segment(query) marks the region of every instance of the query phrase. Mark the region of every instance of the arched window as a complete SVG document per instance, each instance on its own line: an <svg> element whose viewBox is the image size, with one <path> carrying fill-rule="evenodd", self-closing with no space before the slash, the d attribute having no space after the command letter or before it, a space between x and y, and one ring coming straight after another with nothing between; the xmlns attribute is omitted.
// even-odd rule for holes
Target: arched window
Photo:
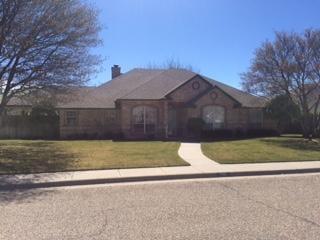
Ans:
<svg viewBox="0 0 320 240"><path fill-rule="evenodd" d="M223 107L219 106L211 105L207 105L209 106L205 106L202 111L202 119L204 120L207 129L214 129L223 128L225 123L225 110Z"/></svg>
<svg viewBox="0 0 320 240"><path fill-rule="evenodd" d="M137 132L147 133L151 133L155 132L157 120L157 109L153 107L147 106L136 106L138 107L133 108L132 112L133 128L134 131Z"/></svg>

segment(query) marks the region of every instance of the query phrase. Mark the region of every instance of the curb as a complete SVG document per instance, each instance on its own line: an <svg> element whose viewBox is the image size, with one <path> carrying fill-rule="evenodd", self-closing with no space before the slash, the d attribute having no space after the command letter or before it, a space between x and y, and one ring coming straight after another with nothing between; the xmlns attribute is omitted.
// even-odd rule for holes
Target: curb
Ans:
<svg viewBox="0 0 320 240"><path fill-rule="evenodd" d="M97 179L75 180L71 180L51 182L27 183L15 184L17 183L10 184L0 185L0 191L7 191L29 189L39 188L62 187L71 186L92 185L105 184L124 183L156 181L175 180L192 179L213 178L232 177L259 176L278 175L291 174L314 173L320 173L320 168L308 168L306 169L275 170L250 171L236 172L227 172L205 173L186 174L172 175L161 175L147 176L127 177L111 178Z"/></svg>

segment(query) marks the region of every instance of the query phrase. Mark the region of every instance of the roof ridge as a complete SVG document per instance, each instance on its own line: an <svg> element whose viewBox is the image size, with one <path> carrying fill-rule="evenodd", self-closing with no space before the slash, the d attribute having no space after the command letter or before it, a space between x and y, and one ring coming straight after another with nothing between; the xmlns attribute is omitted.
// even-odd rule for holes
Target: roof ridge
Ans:
<svg viewBox="0 0 320 240"><path fill-rule="evenodd" d="M191 71L188 72L193 73L193 76L192 76L183 82L181 83L177 86L173 88L169 91L166 92L165 96L169 95L170 94L180 87L184 84L197 76L202 76L198 74Z"/></svg>
<svg viewBox="0 0 320 240"><path fill-rule="evenodd" d="M138 68L134 68L131 70L146 71L164 71L169 69L159 68L160 69L156 68L150 68L136 67Z"/></svg>
<svg viewBox="0 0 320 240"><path fill-rule="evenodd" d="M198 74L188 70L182 69L165 69L161 70L157 70L160 71L159 73L155 75L149 80L138 86L134 89L126 94L120 97L123 98L129 95L138 89L146 84L151 82L157 77L162 74L166 74L173 71L185 72L186 73L192 74L192 76L191 77L186 79L181 83L177 85L169 91L164 94L164 96L165 96L171 92L178 88L185 83L189 81L198 75ZM146 71L148 71L147 69Z"/></svg>

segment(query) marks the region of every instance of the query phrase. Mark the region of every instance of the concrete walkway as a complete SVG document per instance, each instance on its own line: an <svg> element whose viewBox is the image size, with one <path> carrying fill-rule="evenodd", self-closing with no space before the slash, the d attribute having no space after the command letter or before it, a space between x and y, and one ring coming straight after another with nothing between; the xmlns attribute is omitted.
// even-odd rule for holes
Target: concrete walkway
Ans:
<svg viewBox="0 0 320 240"><path fill-rule="evenodd" d="M181 158L187 162L196 170L200 172L210 172L214 171L218 168L220 164L217 163L206 157L202 152L200 143L181 143L178 153Z"/></svg>
<svg viewBox="0 0 320 240"><path fill-rule="evenodd" d="M320 172L320 161L298 162L259 163L255 164L220 164L215 162L203 155L200 143L181 143L178 153L180 157L190 164L190 166L172 167L144 168L109 170L78 171L72 172L44 173L34 174L0 175L0 189L9 189L22 187L29 187L36 186L40 187L55 186L62 186L100 183L123 182L135 181L158 180L191 178L210 177L233 176L239 176L277 174L293 173L314 172Z"/></svg>

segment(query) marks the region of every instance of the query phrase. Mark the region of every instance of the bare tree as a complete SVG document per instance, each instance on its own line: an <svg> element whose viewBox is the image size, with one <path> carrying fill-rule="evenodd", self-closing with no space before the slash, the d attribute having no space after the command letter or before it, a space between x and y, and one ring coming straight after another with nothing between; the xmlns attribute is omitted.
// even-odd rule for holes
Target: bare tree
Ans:
<svg viewBox="0 0 320 240"><path fill-rule="evenodd" d="M195 70L192 65L187 65L183 64L178 60L173 58L169 58L163 63L162 64L150 63L147 66L147 68L152 69L181 69L191 71L195 71ZM199 72L198 70L197 72Z"/></svg>
<svg viewBox="0 0 320 240"><path fill-rule="evenodd" d="M87 81L90 74L95 70L100 58L90 53L90 48L97 46L100 42L98 35L100 28L97 19L97 11L91 6L80 0L0 0L0 93L2 97L0 100L0 115L4 110L5 106L12 97L30 93L35 90L42 89L65 89L72 87L81 85Z"/></svg>
<svg viewBox="0 0 320 240"><path fill-rule="evenodd" d="M242 74L242 82L244 89L250 92L270 97L271 98L283 94L287 95L291 100L298 104L301 112L301 123L305 137L309 137L313 135L319 127L320 98L319 94L320 82L320 30L307 29L303 34L293 33L277 32L274 42L265 41L260 48L256 50L252 64L248 72Z"/></svg>

